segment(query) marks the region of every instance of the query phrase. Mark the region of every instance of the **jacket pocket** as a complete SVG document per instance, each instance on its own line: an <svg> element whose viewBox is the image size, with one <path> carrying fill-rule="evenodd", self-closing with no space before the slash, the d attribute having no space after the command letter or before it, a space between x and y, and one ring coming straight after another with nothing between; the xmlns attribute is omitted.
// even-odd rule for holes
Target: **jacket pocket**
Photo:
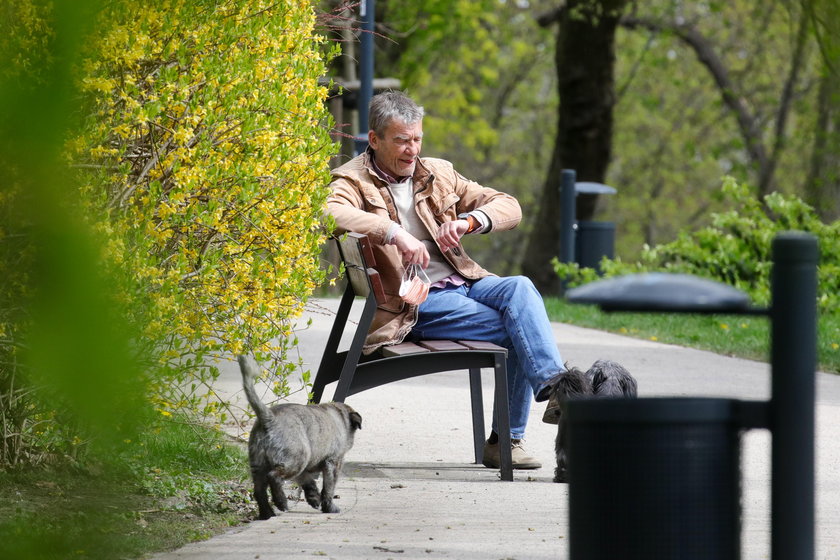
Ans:
<svg viewBox="0 0 840 560"><path fill-rule="evenodd" d="M376 195L370 194L366 194L364 198L365 200L365 210L378 216L391 218L387 207L384 200L377 193Z"/></svg>
<svg viewBox="0 0 840 560"><path fill-rule="evenodd" d="M439 198L430 199L430 208L439 222L457 219L457 210L456 206L460 199L458 195L450 192L445 194Z"/></svg>

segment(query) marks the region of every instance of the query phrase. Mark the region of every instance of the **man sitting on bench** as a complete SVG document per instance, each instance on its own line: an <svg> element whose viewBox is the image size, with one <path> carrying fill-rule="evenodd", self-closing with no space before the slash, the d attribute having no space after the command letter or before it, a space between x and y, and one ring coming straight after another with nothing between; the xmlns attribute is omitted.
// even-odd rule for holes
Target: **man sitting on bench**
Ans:
<svg viewBox="0 0 840 560"><path fill-rule="evenodd" d="M351 231L369 236L387 300L378 307L363 350L368 355L383 346L425 339L451 339L487 341L509 349L507 362L510 414L512 463L515 469L540 469L540 462L527 454L522 445L532 400L548 401L552 379L565 371L540 294L527 277L497 277L483 268L468 256L459 242L463 235L513 229L521 220L521 210L516 198L469 180L456 172L450 162L434 158L420 158L424 109L401 92L390 91L373 96L369 110L369 149L332 172L333 179L327 207L340 232ZM398 295L403 275L409 265L418 265L424 269L432 285L424 302L409 305ZM499 440L494 419L493 430L483 450L483 465L492 468L500 468ZM544 419L549 422L556 417L557 402L550 401Z"/></svg>

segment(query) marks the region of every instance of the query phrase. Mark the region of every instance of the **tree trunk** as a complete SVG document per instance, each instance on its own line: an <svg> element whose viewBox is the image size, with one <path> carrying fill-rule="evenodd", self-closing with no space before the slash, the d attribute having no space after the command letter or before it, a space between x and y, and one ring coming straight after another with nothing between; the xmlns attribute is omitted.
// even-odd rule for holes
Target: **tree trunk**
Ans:
<svg viewBox="0 0 840 560"><path fill-rule="evenodd" d="M815 138L811 155L809 175L805 185L805 201L812 205L823 220L829 222L840 218L840 156L840 97L838 93L840 85L840 75L827 69L821 80L818 99L818 112Z"/></svg>
<svg viewBox="0 0 840 560"><path fill-rule="evenodd" d="M840 81L840 4L834 0L802 0L801 4L813 27L815 37L821 53L824 65L818 97L818 110L815 137L811 155L809 173L805 186L805 200L814 207L824 221L829 222L840 219L840 136Z"/></svg>
<svg viewBox="0 0 840 560"><path fill-rule="evenodd" d="M575 169L578 181L604 182L610 158L613 128L615 41L615 34L621 12L628 0L572 0L559 12L559 28L555 57L560 103L556 141L547 178L544 185L538 215L532 227L522 266L523 273L530 277L542 293L556 293L560 282L549 263L559 252L560 178L562 169ZM590 218L594 209L594 200L578 199L577 216L582 219Z"/></svg>

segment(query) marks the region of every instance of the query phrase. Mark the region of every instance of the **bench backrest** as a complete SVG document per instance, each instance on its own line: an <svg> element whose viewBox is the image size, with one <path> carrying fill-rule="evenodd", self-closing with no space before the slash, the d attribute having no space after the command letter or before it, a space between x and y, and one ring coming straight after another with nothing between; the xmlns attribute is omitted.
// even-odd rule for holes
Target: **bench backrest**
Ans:
<svg viewBox="0 0 840 560"><path fill-rule="evenodd" d="M381 304L385 301L385 294L379 274L375 269L376 264L370 240L367 236L351 232L337 239L339 249L345 268L345 274L356 296L366 297L373 291L376 301Z"/></svg>

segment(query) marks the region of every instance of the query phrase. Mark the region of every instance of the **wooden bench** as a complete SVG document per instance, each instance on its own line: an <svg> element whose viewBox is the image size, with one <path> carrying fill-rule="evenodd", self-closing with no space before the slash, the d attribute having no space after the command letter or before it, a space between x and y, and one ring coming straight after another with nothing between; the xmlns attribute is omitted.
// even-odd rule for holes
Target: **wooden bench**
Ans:
<svg viewBox="0 0 840 560"><path fill-rule="evenodd" d="M505 442L510 440L510 429L506 363L507 349L491 343L478 341L426 340L416 343L408 342L386 347L370 356L362 356L362 348L379 301L384 302L385 296L375 264L369 239L363 235L350 233L337 240L348 282L340 303L313 386L313 402L320 403L326 384L338 381L333 400L342 403L348 396L389 383L427 374L460 370L468 370L471 400L475 461L481 464L485 439L484 419L481 386L481 368L493 368L495 383L494 402L500 441ZM357 296L366 298L363 310L348 350L339 351L338 347L348 322L348 318L354 301ZM508 481L513 480L510 446L500 445L501 479Z"/></svg>

